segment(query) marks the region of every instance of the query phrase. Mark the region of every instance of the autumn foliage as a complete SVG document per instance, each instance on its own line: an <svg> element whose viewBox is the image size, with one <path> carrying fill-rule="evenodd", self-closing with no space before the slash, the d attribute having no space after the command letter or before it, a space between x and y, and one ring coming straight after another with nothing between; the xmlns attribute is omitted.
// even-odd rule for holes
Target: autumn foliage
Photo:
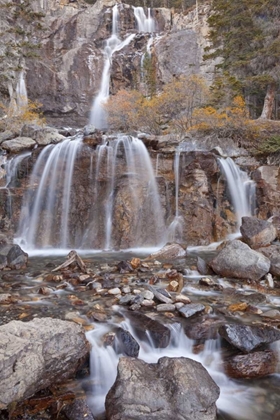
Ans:
<svg viewBox="0 0 280 420"><path fill-rule="evenodd" d="M121 90L115 95L110 98L106 106L110 128L117 130L127 131L134 130L145 130L157 134L170 130L182 133L192 126L192 117L194 109L205 104L208 97L208 90L205 81L200 76L194 75L189 77L182 77L176 78L164 86L161 92L151 97L146 97L137 91L131 91Z"/></svg>
<svg viewBox="0 0 280 420"><path fill-rule="evenodd" d="M20 129L24 124L28 124L45 125L45 119L43 116L41 109L42 105L39 102L35 101L28 100L27 104L19 107L15 106L11 106L8 107L0 103L0 109L3 116L0 120L0 130L15 129Z"/></svg>

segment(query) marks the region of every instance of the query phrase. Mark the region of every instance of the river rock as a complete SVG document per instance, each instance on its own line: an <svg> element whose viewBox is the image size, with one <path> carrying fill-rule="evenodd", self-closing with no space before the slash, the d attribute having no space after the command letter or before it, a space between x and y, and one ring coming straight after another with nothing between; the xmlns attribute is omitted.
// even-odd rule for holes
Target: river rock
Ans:
<svg viewBox="0 0 280 420"><path fill-rule="evenodd" d="M0 327L0 410L6 408L10 403L19 401L28 398L38 391L56 383L65 380L74 374L82 361L89 351L88 343L85 337L82 327L77 324L72 322L49 318L35 319L29 322L13 321Z"/></svg>
<svg viewBox="0 0 280 420"><path fill-rule="evenodd" d="M26 137L17 137L17 138L3 142L1 145L1 147L11 153L19 153L25 150L32 149L36 144L36 143L32 138Z"/></svg>
<svg viewBox="0 0 280 420"><path fill-rule="evenodd" d="M276 245L272 244L272 245L265 247L258 248L258 250L257 251L261 253L269 259L271 263L270 270L271 275L280 276L280 246L275 244Z"/></svg>
<svg viewBox="0 0 280 420"><path fill-rule="evenodd" d="M203 310L204 312L205 307L203 304L197 303L192 303L185 305L177 311L185 318L189 318L192 316L202 312Z"/></svg>
<svg viewBox="0 0 280 420"><path fill-rule="evenodd" d="M148 286L150 290L154 295L155 298L161 302L168 304L172 304L173 302L171 298L171 295L164 289L160 289L162 288L157 289L151 286Z"/></svg>
<svg viewBox="0 0 280 420"><path fill-rule="evenodd" d="M225 339L232 345L240 350L245 353L249 353L250 352L258 347L263 344L268 344L278 340L280 340L280 331L272 327L266 326L253 326L234 324L225 324L219 328L219 334Z"/></svg>
<svg viewBox="0 0 280 420"><path fill-rule="evenodd" d="M200 274L205 275L210 275L214 274L213 270L210 267L206 261L200 257L197 257L197 269Z"/></svg>
<svg viewBox="0 0 280 420"><path fill-rule="evenodd" d="M217 339L218 335L218 330L223 321L215 318L214 317L204 318L198 323L196 322L189 323L184 326L184 330L187 337L193 340L203 340L203 341L211 339Z"/></svg>
<svg viewBox="0 0 280 420"><path fill-rule="evenodd" d="M175 311L176 308L174 304L168 304L165 303L157 305L157 311L160 312L171 312Z"/></svg>
<svg viewBox="0 0 280 420"><path fill-rule="evenodd" d="M233 357L226 360L224 364L224 368L227 375L231 377L236 379L243 378L249 379L262 377L271 374L275 373L277 363L277 359L274 353L270 350L266 350L247 354L237 355Z"/></svg>
<svg viewBox="0 0 280 420"><path fill-rule="evenodd" d="M105 407L108 420L168 420L172 419L189 420L205 420L216 419L216 407L215 403L219 396L219 389L206 370L199 362L186 358L172 358L164 357L159 359L158 364L148 364L139 359L121 358L118 365L118 371L116 380L106 397Z"/></svg>
<svg viewBox="0 0 280 420"><path fill-rule="evenodd" d="M83 397L76 398L74 402L63 407L62 412L67 416L65 417L69 420L94 420L93 414L92 414L90 409L87 403L86 396L81 396Z"/></svg>
<svg viewBox="0 0 280 420"><path fill-rule="evenodd" d="M134 338L130 333L130 332L125 330L121 328L118 328L116 333L116 337L114 345L115 349L117 353L121 353L126 356L133 357L138 357L140 347L136 340Z"/></svg>
<svg viewBox="0 0 280 420"><path fill-rule="evenodd" d="M163 248L156 252L150 255L147 259L147 260L154 259L161 261L166 260L173 261L171 260L178 258L183 257L187 254L186 253L185 249L180 245L176 243L172 243L174 244L169 244L164 246Z"/></svg>
<svg viewBox="0 0 280 420"><path fill-rule="evenodd" d="M268 273L270 268L270 261L262 254L253 250L246 244L238 240L234 240L231 242L227 243L223 249L219 253L210 263L210 265L214 271L216 273L223 276L243 279L258 280Z"/></svg>
<svg viewBox="0 0 280 420"><path fill-rule="evenodd" d="M23 251L19 245L13 245L9 251L7 255L7 264L9 268L17 270L21 269L26 267L28 260L28 254Z"/></svg>
<svg viewBox="0 0 280 420"><path fill-rule="evenodd" d="M255 249L258 248L269 245L276 238L277 234L277 230L272 223L264 220L261 220L255 217L249 217L245 216L247 217L242 217L242 223L240 229L241 234L243 239L250 247Z"/></svg>
<svg viewBox="0 0 280 420"><path fill-rule="evenodd" d="M152 319L145 315L139 312L132 312L128 311L130 312L126 312L126 316L129 318L137 336L141 339L147 341L148 337L147 338L147 333L148 333L153 342L154 346L157 348L163 348L167 347L170 341L171 334L169 329L157 321Z"/></svg>

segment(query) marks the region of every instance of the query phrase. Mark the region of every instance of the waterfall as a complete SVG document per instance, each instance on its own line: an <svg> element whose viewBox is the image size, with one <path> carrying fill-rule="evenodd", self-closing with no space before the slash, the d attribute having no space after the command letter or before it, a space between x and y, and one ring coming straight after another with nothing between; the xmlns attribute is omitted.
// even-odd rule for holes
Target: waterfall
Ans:
<svg viewBox="0 0 280 420"><path fill-rule="evenodd" d="M81 138L67 139L56 145L49 145L42 150L33 169L28 190L23 202L16 242L29 251L57 248L61 250L72 248L94 250L107 249L105 250L139 247L158 247L164 243L165 227L163 214L152 164L147 149L141 140L128 136L119 136L114 139L106 139L95 151L82 144ZM79 152L81 166L75 161Z"/></svg>
<svg viewBox="0 0 280 420"><path fill-rule="evenodd" d="M174 165L175 190L175 215L171 223L168 228L168 240L171 242L181 242L183 235L183 218L179 214L179 194L180 172L180 160L181 152L185 149L179 146L176 150L175 154Z"/></svg>
<svg viewBox="0 0 280 420"><path fill-rule="evenodd" d="M101 80L101 84L100 89L96 97L93 102L90 117L90 123L94 125L96 128L101 129L107 128L107 119L106 110L104 109L104 105L109 97L110 73L111 63L113 54L117 51L121 50L131 42L135 35L136 34L131 34L122 42L118 37L118 18L119 16L118 5L115 5L112 10L112 33L109 39L106 41L105 46L103 53L105 58Z"/></svg>
<svg viewBox="0 0 280 420"><path fill-rule="evenodd" d="M18 84L17 82L16 90L17 104L19 112L23 109L28 105L28 99L26 86L25 82L24 75L23 71L21 71L19 77Z"/></svg>
<svg viewBox="0 0 280 420"><path fill-rule="evenodd" d="M120 135L114 140L108 140L98 147L96 153L96 167L94 191L95 197L99 197L92 209L91 220L83 239L83 247L89 247L93 232L103 239L101 244L99 240L99 247L109 250L116 247L113 233L116 216L120 203L125 213L123 217L122 223L129 225L129 235L128 235L130 247L147 246L158 246L164 243L165 227L163 214L154 173L150 158L147 149L141 140L128 136ZM107 181L105 189L97 181L105 177ZM102 193L104 198L100 203ZM123 229L120 225L117 229Z"/></svg>
<svg viewBox="0 0 280 420"><path fill-rule="evenodd" d="M151 15L151 11L149 7L148 9L148 13L147 17L143 8L144 7L134 7L134 14L137 24L138 33L139 32L146 32L151 33L155 32L155 22Z"/></svg>
<svg viewBox="0 0 280 420"><path fill-rule="evenodd" d="M134 337L140 346L139 359L143 360L148 363L157 363L158 359L162 357L183 357L190 358L201 363L207 369L209 373L220 388L220 396L217 402L217 406L222 412L227 413L235 419L239 419L256 420L253 401L257 392L257 388L250 388L235 382L227 377L221 370L222 362L220 344L219 339L213 340L214 339L206 340L203 351L198 354L193 349L195 342L187 337L182 326L179 323L166 326L171 330L171 337L170 344L165 348L156 348L147 331L145 337L139 337L133 327L130 321L124 315L125 319L120 325L114 324L105 326L101 324L95 324L94 330L87 333L87 338L92 345L90 360L91 377L93 385L88 400L89 404L94 416L98 416L104 412L104 404L106 395L114 382L116 377L118 360L123 355L117 353L111 345L104 345L104 338L106 333L113 330L115 326L120 326Z"/></svg>
<svg viewBox="0 0 280 420"><path fill-rule="evenodd" d="M238 231L241 224L241 218L244 216L253 216L256 207L255 190L255 182L250 179L246 172L242 171L234 162L229 156L227 159L219 158L219 163L227 183L230 199L233 206L236 217L236 227Z"/></svg>
<svg viewBox="0 0 280 420"><path fill-rule="evenodd" d="M75 160L81 144L81 138L73 140L69 139L55 145L49 145L43 149L38 158L31 175L29 188L25 197L21 213L18 231L16 241L28 249L51 247L66 248L70 245L69 232L69 220L71 209L71 189ZM59 219L59 228L56 226Z"/></svg>

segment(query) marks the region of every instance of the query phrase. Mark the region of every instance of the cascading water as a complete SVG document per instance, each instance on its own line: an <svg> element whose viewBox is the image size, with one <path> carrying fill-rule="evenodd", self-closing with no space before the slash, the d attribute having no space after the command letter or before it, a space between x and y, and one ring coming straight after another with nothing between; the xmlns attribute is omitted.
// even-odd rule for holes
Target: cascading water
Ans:
<svg viewBox="0 0 280 420"><path fill-rule="evenodd" d="M143 8L144 7L134 7L134 14L137 24L138 32L146 32L151 33L155 32L155 22L151 15L151 11L149 7L148 10L148 15L146 16L145 12Z"/></svg>
<svg viewBox="0 0 280 420"><path fill-rule="evenodd" d="M256 206L255 201L255 183L249 177L246 172L242 171L234 162L231 158L225 158L227 159L220 158L219 161L222 171L226 180L229 193L236 217L236 228L238 232L241 224L241 218L244 216L253 216Z"/></svg>
<svg viewBox="0 0 280 420"><path fill-rule="evenodd" d="M31 176L29 188L23 204L16 241L28 249L51 247L66 248L70 245L68 225L71 208L71 189L75 159L80 147L82 138L72 140L68 139L54 146L50 145L44 148L40 154L35 165ZM59 219L59 229L57 229L57 219Z"/></svg>
<svg viewBox="0 0 280 420"><path fill-rule="evenodd" d="M171 331L171 337L170 344L165 348L156 348L153 343L148 333L146 333L146 338L139 338L136 333L130 322L124 315L125 319L120 325L123 329L128 331L136 340L140 346L139 356L138 357L148 363L156 363L160 357L185 357L193 359L203 364L219 387L221 392L217 404L219 410L230 415L235 419L256 420L256 415L252 402L259 389L255 388L250 388L239 384L228 378L221 370L222 361L221 358L220 341L211 339L206 341L204 346L204 350L198 354L194 353L193 348L195 343L185 335L183 327L179 324L168 325ZM90 360L91 370L91 377L93 385L89 398L89 404L94 415L98 415L104 412L104 404L106 395L114 382L116 377L118 360L123 355L117 353L112 346L103 344L105 334L113 330L116 325L113 324L109 325L96 324L94 330L87 333L87 338L92 345Z"/></svg>
<svg viewBox="0 0 280 420"><path fill-rule="evenodd" d="M118 18L119 16L118 5L115 5L112 10L112 34L106 42L105 47L103 53L105 58L102 75L100 88L99 92L93 102L90 118L90 123L94 125L96 128L101 129L107 128L107 119L106 110L104 109L104 105L109 97L110 72L111 64L112 57L115 52L121 50L131 42L135 35L136 34L131 34L122 42L118 37Z"/></svg>
<svg viewBox="0 0 280 420"><path fill-rule="evenodd" d="M88 249L118 249L138 247L158 247L164 243L165 225L155 177L148 151L141 140L128 136L119 135L116 139L106 140L94 150L88 149L81 141L81 137L73 140L68 139L54 146L50 145L43 149L38 158L31 175L30 184L22 209L16 241L28 250L57 248L62 250L71 248ZM80 185L75 173L81 170L75 163L78 153L84 156L83 177L90 182L83 194L85 206L81 202L79 193Z"/></svg>
<svg viewBox="0 0 280 420"><path fill-rule="evenodd" d="M27 106L28 102L28 99L26 86L24 76L23 70L22 72L21 70L20 74L16 89L17 101L18 111L20 112L23 108Z"/></svg>

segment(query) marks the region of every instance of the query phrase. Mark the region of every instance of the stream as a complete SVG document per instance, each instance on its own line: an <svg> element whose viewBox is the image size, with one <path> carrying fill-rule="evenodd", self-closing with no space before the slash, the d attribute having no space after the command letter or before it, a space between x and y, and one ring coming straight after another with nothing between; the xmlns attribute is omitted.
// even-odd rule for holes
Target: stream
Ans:
<svg viewBox="0 0 280 420"><path fill-rule="evenodd" d="M260 379L250 380L234 380L227 377L223 369L223 360L231 351L228 344L219 337L195 339L187 336L195 333L196 329L206 321L213 325L222 323L231 316L238 322L253 323L261 318L257 311L229 314L226 309L229 304L244 297L255 294L264 296L254 307L262 311L278 308L279 304L277 281L273 290L261 286L256 289L239 282L212 276L216 284L214 288L204 286L198 283L202 276L196 270L196 254L193 250L188 257L174 261L162 263L155 261L143 262L142 268L126 273L120 273L117 264L121 261L129 261L134 257L144 258L147 254L137 251L80 253L90 272L90 277L83 281L78 280L80 273L68 270L62 274L52 273L53 268L64 262L65 257L61 255L38 255L30 257L27 269L15 272L7 271L2 274L0 293L10 293L14 299L11 305L0 305L0 321L3 325L13 319L27 321L37 317L53 317L72 320L83 325L92 348L90 359L90 378L83 379L80 385L86 390L89 405L96 419L104 419L104 404L105 396L115 380L118 360L121 355L116 347L104 344L104 338L120 327L130 332L140 345L139 358L149 363L156 363L160 357L187 357L201 362L220 388L221 393L217 403L219 419L260 420L278 419L280 414L280 396L279 391L280 377L278 373ZM182 293L188 296L192 302L202 302L208 310L202 315L196 315L187 320L172 312L159 313L152 308L141 308L141 312L167 326L171 331L171 339L167 348L156 348L149 334L144 338L138 336L127 314L127 307L119 304L119 296L110 295L110 289L128 287L136 294L146 289L148 284L155 282L157 287L165 288L168 284L167 272L174 269L183 274L184 286ZM278 355L279 351L279 341L270 346ZM92 288L93 282L102 285L99 290ZM102 315L98 322L96 317L98 313Z"/></svg>

